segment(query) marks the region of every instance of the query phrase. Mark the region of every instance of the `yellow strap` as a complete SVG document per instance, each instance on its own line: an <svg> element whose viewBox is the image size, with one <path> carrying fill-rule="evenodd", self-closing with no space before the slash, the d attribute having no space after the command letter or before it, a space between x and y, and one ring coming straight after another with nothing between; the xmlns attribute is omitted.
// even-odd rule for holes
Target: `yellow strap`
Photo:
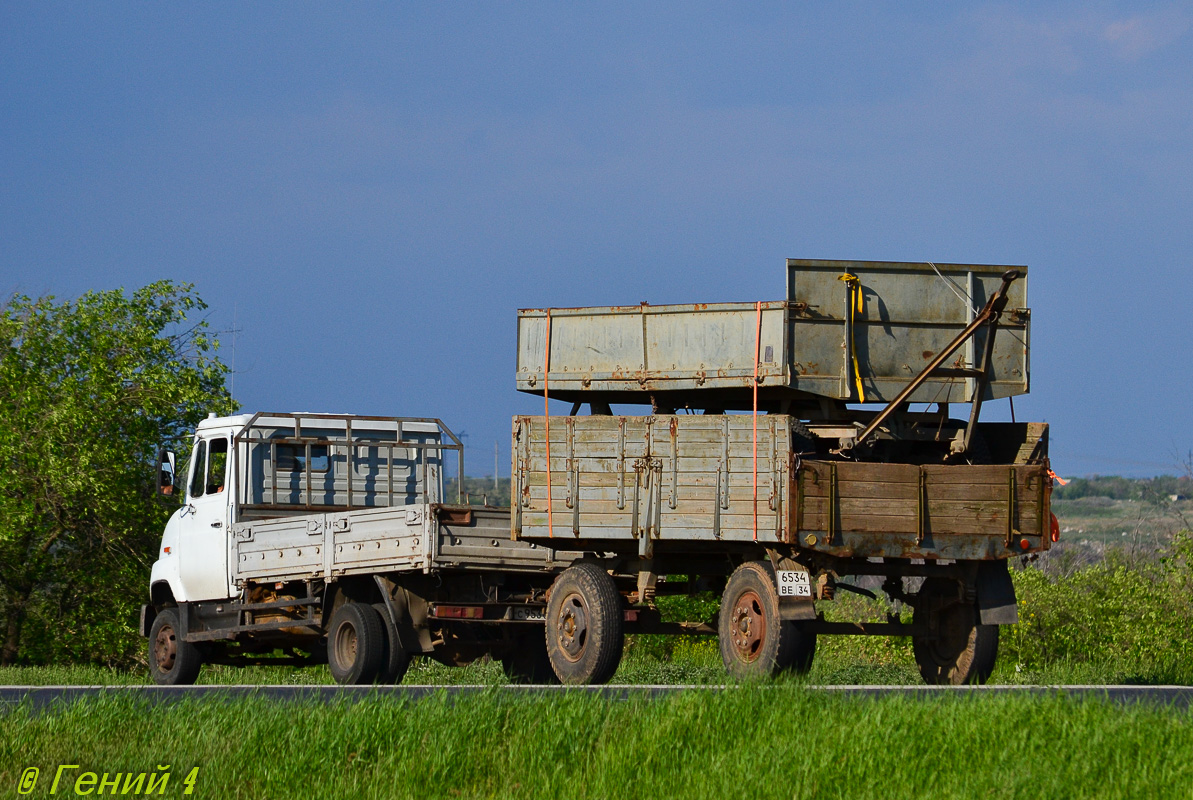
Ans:
<svg viewBox="0 0 1193 800"><path fill-rule="evenodd" d="M859 278L853 274L847 273L838 277L845 283L850 296L848 302L850 331L854 332L855 315L863 313L864 309L864 296ZM851 355L854 378L860 402L866 402L863 383L858 360L855 335L851 335Z"/></svg>

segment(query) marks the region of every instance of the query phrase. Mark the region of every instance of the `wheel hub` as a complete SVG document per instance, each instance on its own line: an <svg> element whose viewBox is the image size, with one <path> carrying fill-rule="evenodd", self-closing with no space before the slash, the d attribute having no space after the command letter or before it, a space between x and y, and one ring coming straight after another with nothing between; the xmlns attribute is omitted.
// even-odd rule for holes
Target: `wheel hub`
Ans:
<svg viewBox="0 0 1193 800"><path fill-rule="evenodd" d="M749 590L740 595L730 611L730 627L732 634L732 644L739 657L744 661L751 662L757 658L766 635L766 623L762 608L762 600L756 592Z"/></svg>
<svg viewBox="0 0 1193 800"><path fill-rule="evenodd" d="M335 646L339 664L355 664L358 644L356 629L351 625L345 624L340 627L336 635Z"/></svg>
<svg viewBox="0 0 1193 800"><path fill-rule="evenodd" d="M588 614L582 598L577 594L571 594L563 601L558 622L558 634L560 647L565 657L571 661L578 661L583 654L588 634Z"/></svg>
<svg viewBox="0 0 1193 800"><path fill-rule="evenodd" d="M154 655L159 671L168 672L173 669L177 653L176 634L172 627L164 626L159 630L154 643Z"/></svg>

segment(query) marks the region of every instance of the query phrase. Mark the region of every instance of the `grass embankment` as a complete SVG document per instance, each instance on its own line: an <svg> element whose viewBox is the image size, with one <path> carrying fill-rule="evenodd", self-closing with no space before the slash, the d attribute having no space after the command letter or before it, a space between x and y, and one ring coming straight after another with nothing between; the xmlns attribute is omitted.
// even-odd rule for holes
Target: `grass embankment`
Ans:
<svg viewBox="0 0 1193 800"><path fill-rule="evenodd" d="M962 697L949 699L849 698L812 693L798 686L771 685L714 692L694 690L663 698L614 700L580 694L511 697L497 691L454 698L439 696L416 702L387 699L325 705L248 700L234 703L189 701L155 706L127 698L92 699L37 713L22 707L0 715L0 787L15 787L24 767L39 767L42 775L32 796L46 796L59 764L80 765L66 775L154 771L157 765L171 765L170 795L182 795L182 777L198 766L194 797L614 797L935 797L1186 797L1193 780L1193 713L1065 698ZM73 794L73 784L62 783L57 793Z"/></svg>

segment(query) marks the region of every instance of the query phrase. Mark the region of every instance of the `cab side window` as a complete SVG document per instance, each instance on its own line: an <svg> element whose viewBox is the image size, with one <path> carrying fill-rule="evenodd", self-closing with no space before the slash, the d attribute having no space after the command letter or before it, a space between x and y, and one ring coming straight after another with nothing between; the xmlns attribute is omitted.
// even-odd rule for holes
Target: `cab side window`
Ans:
<svg viewBox="0 0 1193 800"><path fill-rule="evenodd" d="M224 491L227 467L228 447L228 438L219 438L209 441L208 469L207 473L206 492L210 494Z"/></svg>
<svg viewBox="0 0 1193 800"><path fill-rule="evenodd" d="M189 489L189 493L192 498L204 495L206 462L206 441L201 439L196 446L191 461L191 475Z"/></svg>

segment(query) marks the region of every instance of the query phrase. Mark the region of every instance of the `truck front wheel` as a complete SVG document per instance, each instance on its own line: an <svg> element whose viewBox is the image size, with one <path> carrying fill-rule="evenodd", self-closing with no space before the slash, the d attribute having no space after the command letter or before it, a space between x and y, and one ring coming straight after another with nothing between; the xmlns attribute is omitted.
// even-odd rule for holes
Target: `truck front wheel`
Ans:
<svg viewBox="0 0 1193 800"><path fill-rule="evenodd" d="M154 619L149 635L149 665L151 676L157 685L190 685L194 683L199 673L202 659L198 648L192 643L184 641L179 634L179 620L177 608L166 608L159 612Z"/></svg>
<svg viewBox="0 0 1193 800"><path fill-rule="evenodd" d="M370 684L376 679L381 668L384 654L386 634L380 616L372 606L349 601L337 608L332 616L328 632L328 662L331 673L336 682L342 685Z"/></svg>
<svg viewBox="0 0 1193 800"><path fill-rule="evenodd" d="M605 570L595 564L581 563L567 569L555 580L547 609L546 632L546 649L554 672L563 684L602 684L611 679L619 664L624 646L624 613L620 595L613 580Z"/></svg>

